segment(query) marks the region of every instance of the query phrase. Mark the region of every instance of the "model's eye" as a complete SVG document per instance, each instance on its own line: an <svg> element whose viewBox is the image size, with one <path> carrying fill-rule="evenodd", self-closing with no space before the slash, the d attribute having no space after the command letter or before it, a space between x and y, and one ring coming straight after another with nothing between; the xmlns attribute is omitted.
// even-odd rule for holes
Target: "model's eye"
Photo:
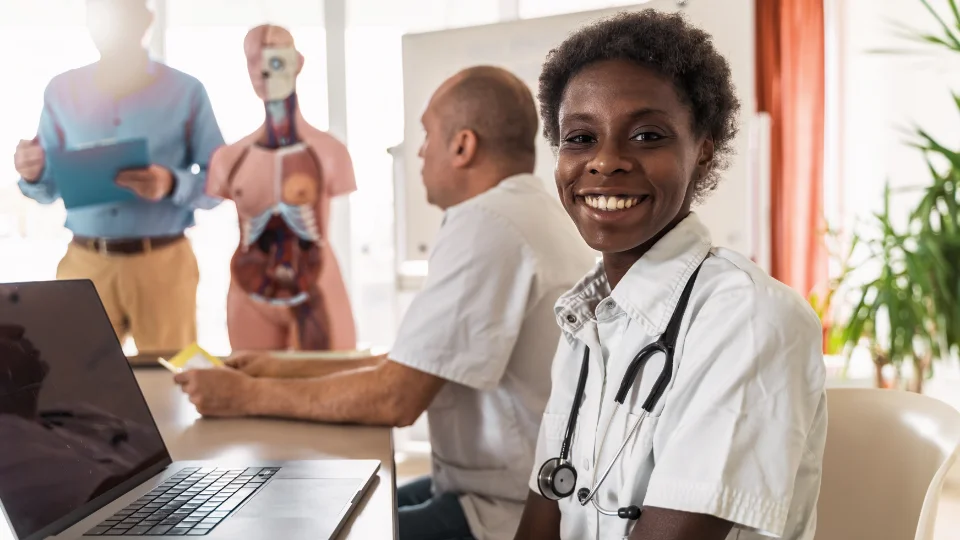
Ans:
<svg viewBox="0 0 960 540"><path fill-rule="evenodd" d="M284 67L284 60L278 57L274 57L269 60L269 66L275 71L281 71Z"/></svg>

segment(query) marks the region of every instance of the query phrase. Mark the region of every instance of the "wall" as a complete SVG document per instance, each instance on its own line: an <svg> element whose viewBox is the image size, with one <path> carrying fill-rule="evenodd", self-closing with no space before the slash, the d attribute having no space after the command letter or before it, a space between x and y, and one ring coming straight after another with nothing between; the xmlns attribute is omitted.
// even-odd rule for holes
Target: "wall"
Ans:
<svg viewBox="0 0 960 540"><path fill-rule="evenodd" d="M541 64L548 51L578 27L616 11L607 10L512 22L472 28L404 36L404 178L400 179L397 197L398 251L397 255L400 269L405 261L423 260L427 258L440 221L440 211L427 205L419 171L421 165L417 152L424 136L419 118L432 93L442 81L462 68L479 64L499 65L511 70L527 83L535 94ZM750 207L749 148L750 125L754 108L753 0L727 0L722 4L705 0L694 0L687 2L683 10L689 19L712 34L717 47L730 62L735 84L743 105L742 130L735 143L736 155L719 188L705 205L696 209L713 231L715 243L752 255L751 250L755 207ZM536 172L554 193L553 181L554 153L541 135L538 139ZM676 0L655 0L642 5L664 10L677 10Z"/></svg>

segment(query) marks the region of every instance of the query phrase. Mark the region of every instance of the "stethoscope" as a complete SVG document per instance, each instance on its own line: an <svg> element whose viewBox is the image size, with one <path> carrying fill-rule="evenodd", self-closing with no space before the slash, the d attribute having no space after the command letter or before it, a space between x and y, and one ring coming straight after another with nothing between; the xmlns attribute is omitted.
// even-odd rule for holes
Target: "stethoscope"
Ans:
<svg viewBox="0 0 960 540"><path fill-rule="evenodd" d="M596 495L629 441L638 430L645 418L650 414L665 391L672 377L675 346L684 312L700 269L699 265L687 282L672 316L663 334L654 342L644 347L634 358L627 369L614 399L616 405L605 426L601 440L598 456L602 455L609 428L618 410L623 403L643 365L656 353L663 353L665 357L664 366L642 407L642 412L616 453L599 478L590 489L583 487L576 494L582 507L591 501L600 514L636 521L642 512L638 506L632 505L612 511L601 506ZM576 486L577 473L570 459L570 448L578 414L584 395L588 373L590 350L585 346L581 368L572 406L561 448L560 456L547 461L542 465L538 474L538 487L544 497L551 500L558 500L571 496Z"/></svg>

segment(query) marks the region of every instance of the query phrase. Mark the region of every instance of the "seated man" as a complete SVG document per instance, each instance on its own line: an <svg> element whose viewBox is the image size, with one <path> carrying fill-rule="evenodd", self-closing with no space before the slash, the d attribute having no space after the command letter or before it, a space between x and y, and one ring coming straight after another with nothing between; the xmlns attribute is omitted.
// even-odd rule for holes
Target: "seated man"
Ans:
<svg viewBox="0 0 960 540"><path fill-rule="evenodd" d="M175 377L202 415L214 416L254 415L407 427L428 409L433 456L433 476L398 490L400 538L512 539L520 518L540 420L550 389L550 366L559 336L553 307L558 297L595 263L593 252L585 247L541 179L533 177L537 120L532 94L518 78L496 67L474 67L453 76L435 92L421 120L427 135L419 153L423 161L423 179L429 201L446 212L430 262L426 286L407 311L390 357L314 363L275 360L265 357L237 359L232 370L189 371Z"/></svg>

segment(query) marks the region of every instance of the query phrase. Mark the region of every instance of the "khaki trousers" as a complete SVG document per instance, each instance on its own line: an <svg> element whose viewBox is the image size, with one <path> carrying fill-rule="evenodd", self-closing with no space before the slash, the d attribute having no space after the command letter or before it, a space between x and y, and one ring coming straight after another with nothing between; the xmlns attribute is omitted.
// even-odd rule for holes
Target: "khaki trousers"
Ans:
<svg viewBox="0 0 960 540"><path fill-rule="evenodd" d="M188 240L184 239L161 248L134 255L112 254L106 255L71 242L57 269L57 279L90 279L97 290L112 325L121 343L128 335L132 336L139 352L173 352L197 342L196 321L196 300L199 272L196 257Z"/></svg>

